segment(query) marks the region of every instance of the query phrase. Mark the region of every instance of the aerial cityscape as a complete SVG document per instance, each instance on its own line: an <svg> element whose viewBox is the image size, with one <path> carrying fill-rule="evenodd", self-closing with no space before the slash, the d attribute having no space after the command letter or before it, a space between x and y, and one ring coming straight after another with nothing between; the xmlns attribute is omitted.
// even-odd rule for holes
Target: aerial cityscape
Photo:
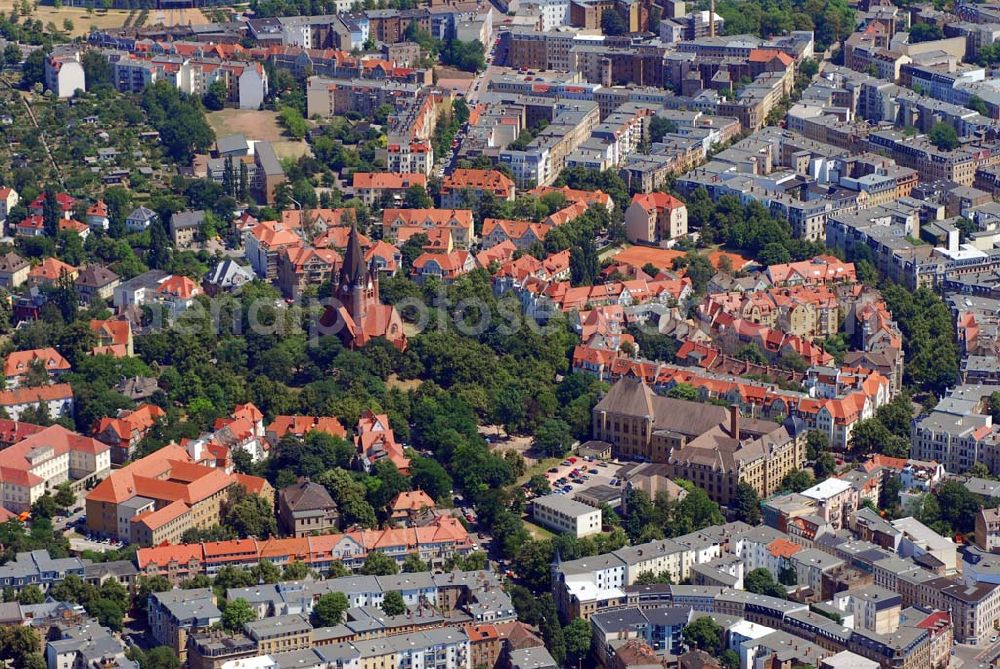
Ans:
<svg viewBox="0 0 1000 669"><path fill-rule="evenodd" d="M1000 669L1000 5L988 0L283 0L0 0L0 669Z"/></svg>

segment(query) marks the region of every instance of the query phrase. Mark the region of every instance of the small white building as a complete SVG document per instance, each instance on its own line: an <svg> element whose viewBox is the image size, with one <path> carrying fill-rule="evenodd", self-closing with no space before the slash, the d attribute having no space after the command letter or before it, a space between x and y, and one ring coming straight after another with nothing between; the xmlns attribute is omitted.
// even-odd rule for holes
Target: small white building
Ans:
<svg viewBox="0 0 1000 669"><path fill-rule="evenodd" d="M571 533L578 538L600 533L602 528L602 514L601 510L568 498L563 495L553 494L537 498L533 502L532 511L533 519L540 524L556 531Z"/></svg>
<svg viewBox="0 0 1000 669"><path fill-rule="evenodd" d="M52 53L45 61L45 76L46 88L59 98L65 98L72 97L77 90L85 91L86 87L84 70L80 58L80 51L65 49L60 49Z"/></svg>

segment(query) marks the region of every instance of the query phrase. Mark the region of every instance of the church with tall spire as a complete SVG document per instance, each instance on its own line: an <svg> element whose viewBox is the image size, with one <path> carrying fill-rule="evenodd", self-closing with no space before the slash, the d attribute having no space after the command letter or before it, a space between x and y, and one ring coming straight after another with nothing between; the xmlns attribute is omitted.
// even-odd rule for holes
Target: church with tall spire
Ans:
<svg viewBox="0 0 1000 669"><path fill-rule="evenodd" d="M400 350L405 350L407 342L401 317L394 306L381 304L379 297L379 273L374 261L366 263L356 227L352 225L345 253L337 281L333 286L334 304L331 308L333 314L328 313L324 320L325 325L333 325L335 320L344 323L338 333L344 344L350 348L361 348L374 338L383 337Z"/></svg>

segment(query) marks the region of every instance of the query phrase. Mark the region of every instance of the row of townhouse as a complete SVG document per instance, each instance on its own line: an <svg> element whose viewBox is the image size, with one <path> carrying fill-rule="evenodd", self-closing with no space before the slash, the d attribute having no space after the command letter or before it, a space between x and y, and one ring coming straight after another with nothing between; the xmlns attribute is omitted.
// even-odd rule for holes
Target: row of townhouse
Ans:
<svg viewBox="0 0 1000 669"><path fill-rule="evenodd" d="M626 547L610 553L568 561L558 561L552 565L553 594L559 611L570 619L578 617L589 620L591 616L601 611L625 606L628 599L625 589L634 585L642 573L668 574L672 582L688 579L694 566L708 563L727 552L733 536L750 528L745 523L736 522L710 528L672 539L664 539Z"/></svg>
<svg viewBox="0 0 1000 669"><path fill-rule="evenodd" d="M261 108L268 93L269 85L267 74L262 63L247 61L233 61L210 58L193 58L171 55L153 56L147 59L125 52L110 50L103 53L111 67L113 84L122 93L136 93L158 81L166 81L182 92L201 98L206 94L214 83L220 82L225 86L227 102L237 108L255 110Z"/></svg>
<svg viewBox="0 0 1000 669"><path fill-rule="evenodd" d="M413 553L429 564L440 565L451 556L468 554L474 548L467 532L457 520L451 517L440 517L425 527L353 531L341 534L265 540L250 539L196 544L163 545L140 549L136 561L141 572L150 575L164 575L176 582L197 574L213 574L226 565L253 566L263 559L283 565L296 560L323 572L336 562L353 568L361 566L371 552L381 552L401 563Z"/></svg>
<svg viewBox="0 0 1000 669"><path fill-rule="evenodd" d="M699 317L710 324L718 313L725 313L734 317L806 338L826 338L837 334L840 329L840 299L835 292L825 287L802 287L770 289L764 291L708 294L698 306Z"/></svg>
<svg viewBox="0 0 1000 669"><path fill-rule="evenodd" d="M807 604L716 586L680 585L625 587L619 605L602 612L594 613L591 618L599 656L613 658L622 641L639 638L663 651L668 651L686 622L702 615L712 615L722 628L724 646L739 653L748 666L771 659L777 654L785 661L822 664L823 658L846 651L870 660L882 669L916 669L946 660L951 650L953 627L947 610L935 610L931 607L902 609L900 596L872 585L852 590L819 607L829 615L812 612ZM853 628L834 621L837 615L852 618Z"/></svg>
<svg viewBox="0 0 1000 669"><path fill-rule="evenodd" d="M600 107L594 102L571 100L560 100L554 105L550 124L535 137L524 150L503 149L499 155L499 162L509 167L514 175L514 181L520 188L533 188L552 184L567 164L567 158L588 139L600 122Z"/></svg>

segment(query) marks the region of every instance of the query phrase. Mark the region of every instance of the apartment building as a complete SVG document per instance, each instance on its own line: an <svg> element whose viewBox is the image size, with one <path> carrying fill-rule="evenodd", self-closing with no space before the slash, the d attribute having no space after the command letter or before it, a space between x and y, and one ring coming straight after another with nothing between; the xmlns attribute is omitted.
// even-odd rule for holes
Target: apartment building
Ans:
<svg viewBox="0 0 1000 669"><path fill-rule="evenodd" d="M50 382L57 382L62 375L70 371L71 367L68 361L52 347L47 348L18 351L11 352L4 361L4 372L6 388L14 389L23 384L29 373L36 369L46 374Z"/></svg>
<svg viewBox="0 0 1000 669"><path fill-rule="evenodd" d="M258 653L264 655L307 649L313 647L313 628L307 617L299 614L272 616L246 623L244 630L247 636L256 643Z"/></svg>
<svg viewBox="0 0 1000 669"><path fill-rule="evenodd" d="M279 491L277 517L282 528L287 535L301 537L311 534L324 534L337 530L339 517L336 505L324 486L304 479Z"/></svg>
<svg viewBox="0 0 1000 669"><path fill-rule="evenodd" d="M441 229L447 230L450 234L455 248L459 250L467 250L475 240L472 211L465 209L384 209L383 214L383 234L388 241L395 241L404 230L413 233L423 233Z"/></svg>
<svg viewBox="0 0 1000 669"><path fill-rule="evenodd" d="M81 59L81 51L68 46L56 48L44 61L45 87L53 93L57 98L68 98L73 96L77 90L86 91L86 84L85 75Z"/></svg>
<svg viewBox="0 0 1000 669"><path fill-rule="evenodd" d="M390 172L404 174L414 173L428 176L432 173L435 160L433 146L430 141L419 139L413 139L408 141L399 141L388 144L387 149L387 168Z"/></svg>
<svg viewBox="0 0 1000 669"><path fill-rule="evenodd" d="M532 504L532 516L535 521L542 525L561 533L569 533L578 538L600 533L602 529L602 513L600 509L572 500L565 496L553 494L533 499Z"/></svg>
<svg viewBox="0 0 1000 669"><path fill-rule="evenodd" d="M987 552L1000 552L1000 509L983 509L977 514L975 528L975 542L978 547Z"/></svg>
<svg viewBox="0 0 1000 669"><path fill-rule="evenodd" d="M535 137L524 151L505 149L500 152L499 161L509 167L514 175L514 180L519 188L531 188L550 185L565 166L567 157L589 138L600 121L600 111L597 103L588 101L560 100L553 107L550 125Z"/></svg>
<svg viewBox="0 0 1000 669"><path fill-rule="evenodd" d="M955 642L979 645L987 644L991 636L996 635L996 626L1000 618L1000 587L996 584L979 583L971 586L950 578L941 577L924 582L918 592L922 605L951 613Z"/></svg>
<svg viewBox="0 0 1000 669"><path fill-rule="evenodd" d="M162 574L173 580L180 580L201 573L213 574L227 564L253 566L264 556L278 564L300 561L319 571L325 571L336 561L353 568L360 567L369 553L375 551L385 553L401 565L408 555L415 554L426 563L441 565L451 556L469 554L473 549L473 544L463 526L452 516L440 516L426 526L377 530L352 531L348 533L265 540L250 539L236 541L160 546L140 549L137 558L139 570L148 575Z"/></svg>
<svg viewBox="0 0 1000 669"><path fill-rule="evenodd" d="M972 186L975 180L977 168L995 165L1000 158L1000 154L996 154L985 147L962 147L948 152L936 148L924 137L908 137L900 132L888 130L869 133L866 141L869 149L874 152L885 151L901 165L917 170L924 181L949 180L964 186Z"/></svg>
<svg viewBox="0 0 1000 669"><path fill-rule="evenodd" d="M998 434L990 416L979 413L975 402L956 398L944 398L928 415L914 421L911 439L911 455L914 459L940 462L948 472L959 473L964 472L977 462L985 462L991 469L1000 464L1000 454Z"/></svg>
<svg viewBox="0 0 1000 669"><path fill-rule="evenodd" d="M52 558L46 549L34 551L17 553L14 559L0 567L0 586L19 590L30 585L36 585L44 591L53 585L62 582L68 575L72 575L83 578L85 573L85 564L77 557L57 558Z"/></svg>
<svg viewBox="0 0 1000 669"><path fill-rule="evenodd" d="M158 81L166 81L185 93L199 98L205 95L214 83L221 82L226 87L226 103L241 109L254 110L260 109L268 93L269 85L267 73L262 63L247 61L235 61L206 57L189 57L176 54L160 54L145 58L138 55L114 50L105 50L104 55L108 60L112 73L112 81L119 91L125 93L139 93L147 86Z"/></svg>
<svg viewBox="0 0 1000 669"><path fill-rule="evenodd" d="M0 452L0 489L4 508L15 513L27 511L44 494L64 482L69 482L76 491L107 476L111 467L110 449L106 445L88 437L70 431L60 425L53 425L28 436ZM44 388L57 388L60 386L48 386ZM12 394L20 391L5 391Z"/></svg>
<svg viewBox="0 0 1000 669"><path fill-rule="evenodd" d="M219 523L221 503L228 497L230 487L240 485L257 492L266 499L273 500L273 488L265 481L256 477L230 473L223 469L196 463L202 458L192 456L186 448L170 444L150 455L113 472L86 495L87 528L94 533L144 545L157 545L165 541L176 543L187 528L209 528ZM192 449L202 442L192 442Z"/></svg>
<svg viewBox="0 0 1000 669"><path fill-rule="evenodd" d="M665 244L686 235L688 231L686 205L676 198L666 193L655 192L646 194L637 192L625 213L626 236L632 243Z"/></svg>
<svg viewBox="0 0 1000 669"><path fill-rule="evenodd" d="M375 173L355 172L352 177L352 183L355 194L364 202L366 206L384 208L388 206L399 207L403 205L406 194L409 189L416 186L426 188L428 178L422 173Z"/></svg>
<svg viewBox="0 0 1000 669"><path fill-rule="evenodd" d="M156 405L148 404L143 404L132 410L120 410L116 417L103 417L95 426L93 434L97 440L109 446L111 450L111 460L114 464L123 465L133 456L138 445L157 421L165 417L165 411Z"/></svg>
<svg viewBox="0 0 1000 669"><path fill-rule="evenodd" d="M738 406L729 408L729 424L719 423L671 453L668 460L674 476L692 481L705 490L712 499L724 505L729 505L736 497L738 485L745 482L755 489L760 497L767 497L778 490L785 475L803 465L805 461L804 434L798 433L793 422L780 425L766 421L753 421L745 435L741 429L741 419Z"/></svg>
<svg viewBox="0 0 1000 669"><path fill-rule="evenodd" d="M515 185L507 176L497 170L461 169L454 170L450 175L445 176L441 185L441 208L456 208L474 206L487 192L498 201L513 201L515 197Z"/></svg>
<svg viewBox="0 0 1000 669"><path fill-rule="evenodd" d="M335 250L314 248L298 245L283 247L278 254L277 273L278 285L285 297L291 299L298 299L310 286L317 287L332 280L342 261L341 257Z"/></svg>
<svg viewBox="0 0 1000 669"><path fill-rule="evenodd" d="M294 229L281 222L273 221L264 221L250 229L244 236L245 255L258 276L271 280L278 279L278 261L279 253L284 249L301 245L303 241Z"/></svg>
<svg viewBox="0 0 1000 669"><path fill-rule="evenodd" d="M148 595L147 614L151 637L159 644L167 646L175 652L182 663L186 661L188 648L188 637L194 634L207 632L212 626L220 623L222 615L216 604L216 596L209 587L199 589L176 589Z"/></svg>

